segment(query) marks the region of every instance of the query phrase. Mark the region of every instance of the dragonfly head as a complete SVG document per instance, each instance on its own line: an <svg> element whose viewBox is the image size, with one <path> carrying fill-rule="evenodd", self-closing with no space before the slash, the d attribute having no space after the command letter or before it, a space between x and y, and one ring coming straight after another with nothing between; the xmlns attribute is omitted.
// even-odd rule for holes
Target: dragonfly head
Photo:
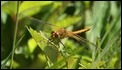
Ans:
<svg viewBox="0 0 122 70"><path fill-rule="evenodd" d="M63 28L60 29L56 31L52 31L51 33L51 37L54 38L62 39L66 37L67 37L67 31Z"/></svg>
<svg viewBox="0 0 122 70"><path fill-rule="evenodd" d="M51 37L54 38L59 38L60 36L58 32L54 31L51 32Z"/></svg>

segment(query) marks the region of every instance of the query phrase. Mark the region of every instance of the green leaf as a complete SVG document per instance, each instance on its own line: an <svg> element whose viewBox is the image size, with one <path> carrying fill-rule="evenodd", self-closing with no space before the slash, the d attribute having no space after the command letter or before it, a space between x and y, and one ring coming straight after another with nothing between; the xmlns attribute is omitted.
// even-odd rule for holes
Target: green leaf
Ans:
<svg viewBox="0 0 122 70"><path fill-rule="evenodd" d="M58 26L63 27L64 27L64 28L74 24L81 20L81 17L71 16L67 16L69 17L66 17L62 20L60 20L54 23Z"/></svg>
<svg viewBox="0 0 122 70"><path fill-rule="evenodd" d="M42 6L43 7L52 3L54 2L51 1L25 1L21 3L19 10L19 14L22 14L28 16L33 15L41 11L39 10L42 10Z"/></svg>
<svg viewBox="0 0 122 70"><path fill-rule="evenodd" d="M44 50L46 46L47 40L43 38L40 34L41 33L39 33L35 30L34 30L31 28L26 27L30 33L31 35L39 46L42 50ZM41 42L42 41L44 42Z"/></svg>
<svg viewBox="0 0 122 70"><path fill-rule="evenodd" d="M46 57L50 59L49 60L47 59L47 62L51 62L52 63L56 61L57 59L57 55L60 53L58 52L56 47L58 46L56 45L52 42L49 42L48 38L46 38L46 37L42 31L40 31L40 33L35 30L34 31L31 27L27 27L26 25L26 27L30 33L32 37L33 37L37 44L44 53ZM49 65L50 67L50 64Z"/></svg>
<svg viewBox="0 0 122 70"><path fill-rule="evenodd" d="M29 50L30 48L30 53L32 53L36 47L37 45L37 44L33 38L31 38L28 42Z"/></svg>
<svg viewBox="0 0 122 70"><path fill-rule="evenodd" d="M8 13L6 14L12 15L10 16L16 15L16 11L17 7L16 4L17 6L17 1L9 1L5 3L4 3L1 8L2 11Z"/></svg>

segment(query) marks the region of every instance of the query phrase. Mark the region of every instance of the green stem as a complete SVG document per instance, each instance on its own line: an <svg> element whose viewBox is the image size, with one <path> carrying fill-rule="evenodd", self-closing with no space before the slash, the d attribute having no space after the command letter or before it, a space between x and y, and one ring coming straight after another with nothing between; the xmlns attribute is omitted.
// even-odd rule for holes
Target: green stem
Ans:
<svg viewBox="0 0 122 70"><path fill-rule="evenodd" d="M18 26L18 19L19 21L18 17L19 7L19 1L17 1L17 7L16 18L17 18L16 21L15 31L14 36L13 44L12 53L10 65L10 69L12 69L13 61L14 55L14 51L16 39Z"/></svg>

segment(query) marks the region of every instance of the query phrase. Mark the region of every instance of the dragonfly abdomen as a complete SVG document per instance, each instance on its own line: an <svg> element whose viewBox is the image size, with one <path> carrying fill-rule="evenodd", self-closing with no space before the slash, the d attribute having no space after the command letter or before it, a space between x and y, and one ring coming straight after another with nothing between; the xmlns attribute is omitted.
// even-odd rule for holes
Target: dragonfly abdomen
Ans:
<svg viewBox="0 0 122 70"><path fill-rule="evenodd" d="M90 30L90 28L85 28L77 31L73 31L73 34L77 34L85 32Z"/></svg>

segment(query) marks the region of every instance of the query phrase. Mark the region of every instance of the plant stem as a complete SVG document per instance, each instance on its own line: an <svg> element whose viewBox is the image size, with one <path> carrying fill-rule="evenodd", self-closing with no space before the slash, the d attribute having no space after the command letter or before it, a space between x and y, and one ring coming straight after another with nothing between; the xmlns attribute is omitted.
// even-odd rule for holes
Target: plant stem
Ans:
<svg viewBox="0 0 122 70"><path fill-rule="evenodd" d="M14 36L13 44L12 48L13 46L12 51L11 60L10 65L10 69L12 69L13 61L14 56L14 52L15 48L14 50L15 46L16 38L17 34L18 24L18 18L19 6L19 1L17 1L17 6L16 19L15 31Z"/></svg>

